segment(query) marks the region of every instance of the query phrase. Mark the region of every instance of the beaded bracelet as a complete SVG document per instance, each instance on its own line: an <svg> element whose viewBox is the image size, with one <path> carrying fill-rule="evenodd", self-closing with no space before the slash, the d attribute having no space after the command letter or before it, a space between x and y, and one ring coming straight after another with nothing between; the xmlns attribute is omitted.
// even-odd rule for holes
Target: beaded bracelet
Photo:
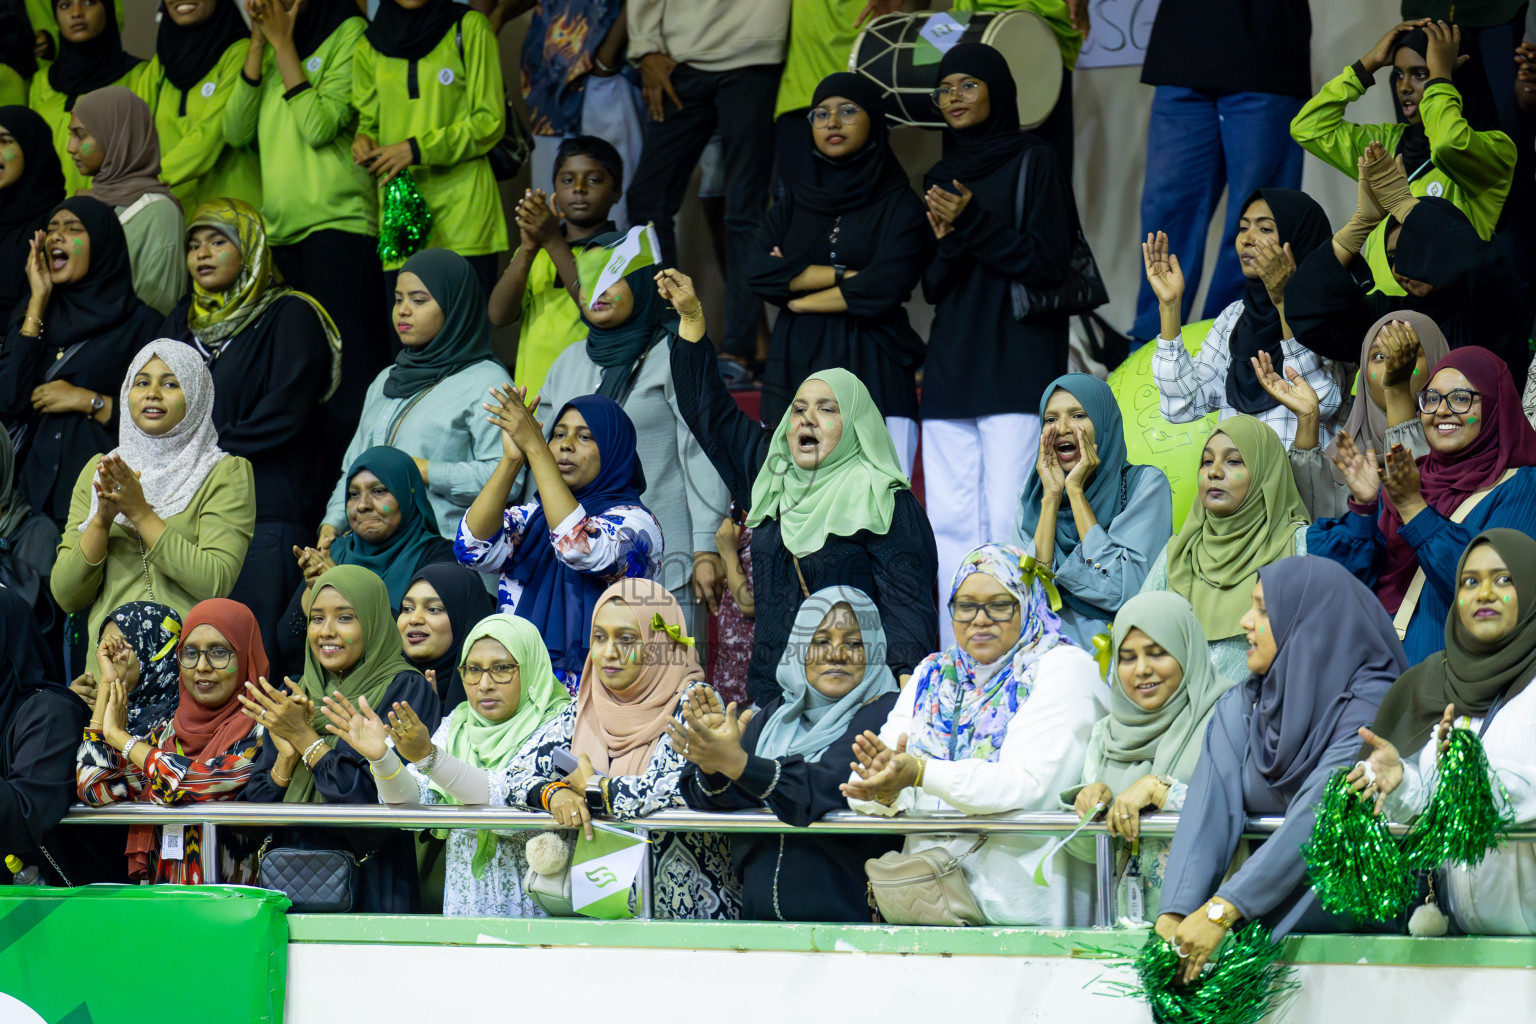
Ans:
<svg viewBox="0 0 1536 1024"><path fill-rule="evenodd" d="M553 794L562 789L574 791L573 787L567 782L561 780L546 784L540 796L540 801L543 811L551 812L550 806Z"/></svg>

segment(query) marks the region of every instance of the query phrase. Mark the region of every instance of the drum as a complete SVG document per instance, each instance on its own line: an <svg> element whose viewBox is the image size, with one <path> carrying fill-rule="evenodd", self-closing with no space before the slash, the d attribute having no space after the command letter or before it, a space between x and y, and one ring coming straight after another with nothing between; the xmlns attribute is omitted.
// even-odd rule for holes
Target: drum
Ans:
<svg viewBox="0 0 1536 1024"><path fill-rule="evenodd" d="M849 71L863 75L880 86L887 102L887 116L896 124L935 128L943 127L944 121L930 95L937 82L938 62L916 63L925 52L930 58L934 50L919 36L931 18L949 16L940 12L892 13L872 20L857 37L849 61ZM1063 64L1054 32L1040 16L1031 11L973 12L957 42L980 42L994 47L1006 58L1017 85L1021 128L1035 128L1049 116L1059 98Z"/></svg>

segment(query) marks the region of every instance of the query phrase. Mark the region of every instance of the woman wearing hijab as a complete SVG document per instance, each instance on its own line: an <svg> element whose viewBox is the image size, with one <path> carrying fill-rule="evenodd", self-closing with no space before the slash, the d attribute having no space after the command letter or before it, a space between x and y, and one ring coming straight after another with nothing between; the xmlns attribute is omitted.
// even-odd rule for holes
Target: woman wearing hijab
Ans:
<svg viewBox="0 0 1536 1024"><path fill-rule="evenodd" d="M695 639L687 633L678 604L660 584L646 579L623 579L603 592L591 618L591 650L582 672L577 698L530 738L505 772L505 802L513 807L549 811L561 828L584 828L589 838L593 813L627 822L665 808L685 806L679 783L688 762L667 733L692 699L721 706L699 663ZM726 837L711 833L666 833L652 842L653 917L673 919L737 919L740 906L740 887L734 876ZM562 748L578 759L580 768L569 776L555 768L553 757Z"/></svg>
<svg viewBox="0 0 1536 1024"><path fill-rule="evenodd" d="M68 153L76 169L90 182L76 194L92 197L112 206L124 230L135 291L144 302L163 314L171 312L186 288L184 212L168 185L162 181L159 144L152 114L144 101L124 87L109 87L83 95L71 115Z"/></svg>
<svg viewBox="0 0 1536 1024"><path fill-rule="evenodd" d="M504 134L505 100L497 42L484 15L449 0L428 0L408 6L396 0L383 0L353 55L353 104L359 117L351 157L374 175L380 189L399 173L411 174L432 216L431 231L422 244L452 250L467 258L482 289L481 306L496 284L497 254L509 247L499 190L487 155ZM399 270L399 262L385 264L386 271Z"/></svg>
<svg viewBox="0 0 1536 1024"><path fill-rule="evenodd" d="M73 614L89 610L85 620L92 625L124 602L148 598L179 610L231 593L252 536L256 499L250 463L222 451L211 418L213 387L206 367L195 351L179 342L162 339L148 344L132 359L118 396L118 405L129 413L120 420L118 445L106 454L92 456L78 474L71 500L69 517L50 584L61 610Z"/></svg>
<svg viewBox="0 0 1536 1024"><path fill-rule="evenodd" d="M1473 730L1480 738L1492 769L1494 786L1517 828L1527 828L1536 817L1532 780L1536 778L1536 693L1526 696L1536 670L1536 541L1518 530L1494 529L1480 532L1463 555L1456 574L1457 605L1446 615L1445 650L1412 667L1396 681L1383 701L1371 729L1359 730L1367 745L1369 771L1357 768L1350 780L1394 821L1408 822L1424 812L1437 785L1438 749L1449 725ZM1531 843L1515 843L1492 850L1472 869L1446 862L1437 873L1434 890L1463 935L1530 935L1536 932L1536 897L1529 882L1536 852Z"/></svg>
<svg viewBox="0 0 1536 1024"><path fill-rule="evenodd" d="M535 735L571 704L570 694L555 676L543 643L532 623L502 612L479 621L464 637L463 684L455 673L458 704L433 733L426 732L407 705L395 709L387 723L371 708L352 708L349 702L327 701L328 717L356 749L369 758L381 801L392 806L504 804L508 767ZM544 913L522 889L528 866L525 848L533 832L456 829L449 832L443 912L449 916L539 917Z"/></svg>
<svg viewBox="0 0 1536 1024"><path fill-rule="evenodd" d="M776 421L792 401L796 385L816 370L843 366L866 382L876 407L889 422L905 472L916 452L918 406L915 376L925 350L903 307L931 257L932 240L922 209L889 145L889 128L879 87L861 75L840 72L821 80L812 99L810 139L799 139L805 151L789 158L799 166L786 176L790 192L766 216L745 268L756 296L780 308L763 377L763 419Z"/></svg>
<svg viewBox="0 0 1536 1024"><path fill-rule="evenodd" d="M674 270L657 276L657 267L648 264L631 272L600 295L594 308L584 282L579 311L589 330L586 345L569 345L553 363L540 391L539 420L553 426L553 412L578 396L597 394L617 402L635 426L638 460L647 481L641 502L654 513L673 548L659 578L681 605L691 630L706 632L697 611L715 612L725 580L724 566L715 549L714 535L730 499L724 483L690 430L679 408L668 353L672 338L681 335L690 341L704 337L703 313L681 319L680 310L698 308L690 279ZM581 261L606 259L608 247L619 244L623 237L615 234L596 239ZM667 308L669 299L679 312Z"/></svg>
<svg viewBox="0 0 1536 1024"><path fill-rule="evenodd" d="M63 174L47 123L37 114L24 105L0 106L0 310L12 310L28 294L26 265L34 233L50 211L65 198Z"/></svg>
<svg viewBox="0 0 1536 1024"><path fill-rule="evenodd" d="M59 35L57 58L31 80L28 105L49 124L55 151L63 163L66 192L73 194L85 185L84 177L70 160L71 114L79 97L107 86L131 86L140 70L140 61L123 49L116 0L57 0L53 8Z"/></svg>
<svg viewBox="0 0 1536 1024"><path fill-rule="evenodd" d="M987 544L966 555L951 587L948 607L957 642L922 661L877 735L867 731L855 741L854 771L842 788L852 810L877 815L955 811L975 815L1056 809L1060 791L1077 781L1091 729L1106 710L1103 681L1092 658L1063 634L1046 575L1016 546ZM1056 842L1048 837L993 836L960 862L964 876L987 925L1065 926L1087 921L1092 903L1091 869L1073 858L1055 856ZM936 847L957 858L974 847L974 837L913 837L906 840L906 854ZM1049 880L1044 888L1031 881L1037 869Z"/></svg>
<svg viewBox="0 0 1536 1024"><path fill-rule="evenodd" d="M535 625L549 650L554 669L572 693L586 664L593 612L604 590L624 577L658 577L664 548L661 525L640 499L647 482L638 457L635 426L618 404L598 394L575 399L560 408L547 442L520 389L509 388L494 393L495 405L486 405L502 434L503 458L458 527L455 550L459 562L482 573L499 575L498 610L514 612ZM508 495L525 462L537 488L536 502L509 506Z"/></svg>
<svg viewBox="0 0 1536 1024"><path fill-rule="evenodd" d="M1343 473L1334 464L1345 436L1358 450L1384 453L1396 445L1405 447L1415 459L1428 453L1428 444L1418 417L1416 392L1428 379L1429 369L1449 352L1445 337L1432 319L1414 311L1389 313L1370 327L1361 346L1353 401L1336 436L1320 449L1319 406L1317 396L1305 382L1282 379L1278 373L1260 366L1259 383L1297 417L1297 432L1287 452L1299 492L1313 520L1345 514L1349 492Z"/></svg>
<svg viewBox="0 0 1536 1024"><path fill-rule="evenodd" d="M245 607L227 599L212 599L197 604L186 617L173 655L158 663L179 668L179 693L173 718L141 734L129 731L126 687L121 679L98 684L106 690L98 696L98 716L87 728L77 756L77 783L80 800L94 807L136 800L170 806L237 799L249 779L262 730L244 714L237 698L246 685L270 675L256 620ZM178 858L164 857L159 826L136 826L130 829L128 877L157 884L202 884L201 826L189 825L183 831L183 851ZM230 842L221 843L221 883L249 884L255 881L255 862L234 855Z"/></svg>
<svg viewBox="0 0 1536 1024"><path fill-rule="evenodd" d="M1246 681L1218 699L1185 800L1164 875L1158 931L1186 960L1182 981L1191 982L1228 932L1247 920L1260 919L1278 940L1293 931L1330 932L1355 930L1355 923L1323 911L1311 890L1300 848L1313 831L1316 806L1331 772L1354 761L1360 746L1357 730L1372 720L1381 701L1407 664L1389 619L1369 591L1333 562L1313 557L1295 557L1261 568L1242 626L1249 644ZM1229 867L1249 815L1284 816L1284 823L1228 878ZM1316 642L1321 638L1349 638L1347 643Z"/></svg>
<svg viewBox="0 0 1536 1024"><path fill-rule="evenodd" d="M1330 438L1342 399L1342 368L1322 358L1296 340L1285 316L1285 286L1297 263L1314 250L1328 245L1332 233L1320 204L1304 193L1288 189L1263 188L1255 191L1245 202L1235 242L1245 286L1244 295L1221 312L1210 327L1196 356L1191 356L1181 340L1184 278L1176 255L1170 254L1166 234L1159 232L1143 244L1146 277L1158 299L1162 326L1151 368L1160 394L1160 413L1172 423L1191 422L1215 410L1222 419L1239 414L1252 416L1269 425L1288 446L1297 430L1297 417L1261 384L1252 361L1263 354L1283 377L1278 387L1309 387L1318 395L1322 433Z"/></svg>
<svg viewBox="0 0 1536 1024"><path fill-rule="evenodd" d="M1020 129L1015 81L1004 57L989 45L960 43L945 53L934 81L934 99L945 122L943 157L924 177L929 223L937 242L937 254L923 276L923 293L936 308L923 369L923 451L926 504L942 554L935 577L941 593L964 554L977 546L1010 535L1014 516L1010 503L1024 485L1029 469L1027 456L1036 448L1040 426L1035 414L1043 393L1038 387L1068 371L1068 316L1051 313L1015 320L1010 295L1015 282L1037 290L1060 287L1067 272L1078 223L1071 183L1053 146Z"/></svg>
<svg viewBox="0 0 1536 1024"><path fill-rule="evenodd" d="M339 565L320 575L306 592L307 640L302 677L284 690L261 679L240 698L247 716L267 729L244 798L250 802L377 804L379 789L365 757L345 739L328 731L323 700L339 696L355 707L388 708L408 703L417 722L430 736L441 722L439 700L423 676L406 661L390 608L388 589L378 576L359 565ZM419 910L420 896L413 838L409 832L393 830L281 828L272 838L278 845L309 849L342 849L364 859L358 864L355 911L411 914Z"/></svg>
<svg viewBox="0 0 1536 1024"><path fill-rule="evenodd" d="M30 24L28 14L23 5L18 3L0 12L0 105L27 105L31 82L38 70L37 37Z"/></svg>
<svg viewBox="0 0 1536 1024"><path fill-rule="evenodd" d="M18 593L8 588L0 588L0 847L29 867L38 868L43 882L53 887L124 881L121 834L115 835L115 848L73 828L65 837L56 829L76 797L75 758L89 714L88 707L62 684L48 681L41 638L32 622L31 610ZM0 866L0 882L11 884L11 868Z"/></svg>
<svg viewBox="0 0 1536 1024"><path fill-rule="evenodd" d="M500 450L497 428L487 422L480 405L489 391L506 381L506 371L492 354L492 330L487 316L485 295L468 260L445 249L429 249L413 255L400 272L395 293L394 328L404 348L391 366L378 374L368 389L361 418L346 450L343 466L350 466L365 450L386 444L411 455L428 487L428 497L440 527L450 531L491 476ZM348 476L341 477L333 488L320 531L319 547L325 548L346 526L345 498Z"/></svg>
<svg viewBox="0 0 1536 1024"><path fill-rule="evenodd" d="M1354 446L1342 444L1338 466L1352 492L1347 514L1315 522L1308 532L1307 545L1311 552L1337 561L1373 590L1392 616L1409 659L1420 662L1444 646L1442 624L1456 593L1456 581L1448 572L1476 534L1493 526L1536 532L1536 469L1536 432L1525 417L1508 366L1484 348L1457 348L1439 362L1417 398L1429 453L1417 462L1404 447L1386 451L1384 472Z"/></svg>
<svg viewBox="0 0 1536 1024"><path fill-rule="evenodd" d="M1150 566L1172 535L1171 489L1166 477L1158 468L1128 463L1120 408L1107 383L1085 374L1067 374L1050 383L1042 394L1040 408L1042 429L1037 462L1018 499L1013 542L1039 561L1049 563L1063 601L1058 613L1067 636L1088 649L1125 602L1140 590Z"/></svg>
<svg viewBox="0 0 1536 1024"><path fill-rule="evenodd" d="M308 543L322 494L316 437L322 430L321 404L335 387L342 340L325 310L310 296L287 287L275 266L259 212L239 199L216 199L199 206L189 222L185 264L192 281L191 292L166 319L162 333L194 346L208 364L214 384L213 420L223 450L250 460L259 495L253 547L260 551L285 552ZM278 625L289 597L302 581L299 569L287 558L248 559L230 597L249 607L261 626L265 645L276 652Z"/></svg>
<svg viewBox="0 0 1536 1024"><path fill-rule="evenodd" d="M72 686L93 707L92 728L101 731L109 683L120 682L126 692L126 730L137 735L147 735L169 723L178 705L178 672L175 653L184 631L182 616L168 606L151 601L130 601L112 610L102 623L96 653L100 668Z"/></svg>
<svg viewBox="0 0 1536 1024"><path fill-rule="evenodd" d="M5 344L0 345L0 415L11 428L28 425L11 436L17 441L17 485L28 503L62 529L69 512L70 491L79 470L94 455L110 448L120 412L117 391L132 355L161 318L134 295L123 231L110 208L91 198L76 197L65 200L49 214L46 230L33 234L25 266L30 294L24 310L12 315Z"/></svg>
<svg viewBox="0 0 1536 1024"><path fill-rule="evenodd" d="M773 430L741 412L719 377L714 345L673 343L671 361L679 408L723 480L736 507L750 510L755 635L747 689L754 703L764 706L778 696L777 667L802 598L828 586L849 586L874 599L891 645L886 662L902 682L940 642L931 584L937 568L933 531L903 472L888 430L862 382L843 368L820 371L801 384L789 408Z"/></svg>
<svg viewBox="0 0 1536 1024"><path fill-rule="evenodd" d="M292 554L305 582L291 598L279 629L278 661L285 675L297 672L302 658L306 624L304 606L307 590L317 577L337 565L355 565L367 569L385 581L392 613L398 612L415 574L428 563L454 561L453 545L443 537L414 461L398 449L380 446L366 450L354 461L347 477L347 516L350 530L325 549L293 547Z"/></svg>
<svg viewBox="0 0 1536 1024"><path fill-rule="evenodd" d="M1115 618L1111 646L1109 714L1095 725L1090 736L1082 776L1084 784L1061 794L1082 818L1104 817L1112 834L1127 841L1116 858L1117 903L1112 919L1156 920L1170 846L1168 840L1138 835L1141 813L1176 813L1183 807L1217 700L1237 682L1218 674L1212 665L1203 627L1188 602L1174 593L1141 594L1130 599Z"/></svg>
<svg viewBox="0 0 1536 1024"><path fill-rule="evenodd" d="M253 147L227 145L224 133L224 109L235 92L247 49L248 27L236 0L198 0L194 3L161 1L154 57L139 71L132 88L149 106L162 153L161 175L186 211L215 198L236 198L260 208L263 196L260 169Z"/></svg>
<svg viewBox="0 0 1536 1024"><path fill-rule="evenodd" d="M688 761L680 787L689 807L707 812L767 808L783 821L801 828L847 805L839 787L848 778L844 759L860 734L879 729L896 703L899 686L883 659L887 644L875 604L853 588L831 587L817 592L800 607L778 671L782 697L758 711L738 716L735 702L723 708L699 696L682 709L683 726L668 725L673 748L681 746ZM866 862L900 846L895 836L779 836L743 833L730 836L733 865L742 883L742 919L868 922Z"/></svg>
<svg viewBox="0 0 1536 1024"><path fill-rule="evenodd" d="M459 670L469 650L465 639L473 625L482 621L494 611L494 601L488 593L480 575L452 561L428 563L416 571L402 600L396 621L407 659L434 684L445 714L454 710L467 698Z"/></svg>
<svg viewBox="0 0 1536 1024"><path fill-rule="evenodd" d="M1190 603L1202 623L1217 672L1227 678L1242 678L1247 647L1240 621L1249 606L1250 594L1260 568L1285 557L1308 553L1308 518L1279 438L1272 429L1253 417L1236 416L1220 421L1203 448L1197 474L1197 497L1182 527L1149 571L1142 591L1174 591Z"/></svg>
<svg viewBox="0 0 1536 1024"><path fill-rule="evenodd" d="M350 150L356 114L351 105L353 54L367 25L354 0L254 1L249 7L252 25L244 63L221 117L227 146L254 148L263 180L283 183L263 192L261 206L275 263L288 284L313 296L331 316L347 346L337 393L324 407L321 451L324 466L342 465L344 445L357 424L369 383L393 356L387 316L378 299L386 292L377 248L378 200L371 175L353 162Z"/></svg>
<svg viewBox="0 0 1536 1024"><path fill-rule="evenodd" d="M1471 53L1458 54L1450 26L1422 19L1393 26L1365 55L1328 83L1305 105L1292 122L1292 137L1307 151L1351 178L1357 174L1357 162L1372 142L1382 142L1390 154L1401 159L1414 195L1442 197L1466 214L1482 239L1491 239L1509 195L1516 165L1516 144L1497 127L1496 107L1480 65L1466 66ZM1355 124L1344 119L1347 106L1365 95L1381 68L1390 68L1389 89L1398 118L1393 123ZM1384 228L1377 228L1355 246L1368 266L1365 271L1387 295L1400 295L1403 289L1394 283ZM1466 47L1478 35L1468 31Z"/></svg>

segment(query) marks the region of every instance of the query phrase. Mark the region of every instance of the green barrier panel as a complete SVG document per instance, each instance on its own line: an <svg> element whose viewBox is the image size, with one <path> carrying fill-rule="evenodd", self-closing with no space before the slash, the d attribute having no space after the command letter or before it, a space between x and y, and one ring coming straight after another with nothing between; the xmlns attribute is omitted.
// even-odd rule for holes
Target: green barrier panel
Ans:
<svg viewBox="0 0 1536 1024"><path fill-rule="evenodd" d="M0 1019L55 1024L129 1024L189 1017L203 1021L281 1024L286 986L288 929L285 915L290 901L280 893L240 886L93 886L73 889L0 885L0 992L30 1008L34 1017L0 996Z"/></svg>
<svg viewBox="0 0 1536 1024"><path fill-rule="evenodd" d="M1124 421L1129 462L1156 466L1168 476L1172 491L1173 531L1179 531L1196 496L1196 480L1200 453L1217 420L1215 412L1189 423L1171 424L1159 414L1159 393L1152 375L1151 360L1157 345L1153 342L1139 348L1108 376L1108 383L1119 404ZM1181 339L1191 355L1197 354L1214 321L1207 320L1184 327Z"/></svg>

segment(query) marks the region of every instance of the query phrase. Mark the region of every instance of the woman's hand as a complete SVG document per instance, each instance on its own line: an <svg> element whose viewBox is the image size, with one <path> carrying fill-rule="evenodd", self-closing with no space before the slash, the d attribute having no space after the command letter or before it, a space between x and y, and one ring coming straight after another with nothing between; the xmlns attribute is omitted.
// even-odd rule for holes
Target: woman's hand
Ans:
<svg viewBox="0 0 1536 1024"><path fill-rule="evenodd" d="M674 308L682 317L693 317L700 313L702 308L694 288L691 278L675 269L668 268L660 271L654 277L660 297Z"/></svg>
<svg viewBox="0 0 1536 1024"><path fill-rule="evenodd" d="M1375 813L1380 814L1387 796L1399 786L1403 777L1403 766L1399 751L1392 743L1378 736L1370 729L1362 726L1357 730L1358 734L1372 749L1368 757L1355 765L1345 779L1362 800L1373 800Z"/></svg>
<svg viewBox="0 0 1536 1024"><path fill-rule="evenodd" d="M699 551L694 553L692 581L696 597L700 604L706 606L710 615L717 614L727 581L725 565L721 556L714 552Z"/></svg>
<svg viewBox="0 0 1536 1024"><path fill-rule="evenodd" d="M1382 482L1387 494L1396 506L1406 522L1414 512L1421 510L1424 506L1420 488L1420 474L1412 453L1400 444L1394 444L1386 454L1385 474Z"/></svg>
<svg viewBox="0 0 1536 1024"><path fill-rule="evenodd" d="M1377 198L1369 180L1369 169L1378 160L1386 156L1386 151L1382 143L1373 140L1366 147L1364 151L1357 159L1357 209L1354 216L1359 220L1373 225L1385 219L1387 213Z"/></svg>
<svg viewBox="0 0 1536 1024"><path fill-rule="evenodd" d="M1377 465L1377 455L1373 448L1364 453L1360 452L1347 431L1341 430L1337 436L1337 455L1332 461L1343 477L1354 501L1361 504L1371 504L1378 501L1382 481Z"/></svg>
<svg viewBox="0 0 1536 1024"><path fill-rule="evenodd" d="M1407 322L1391 321L1382 328L1378 335L1384 358L1384 366L1382 383L1384 387L1395 387L1409 383L1417 367L1417 362L1422 352L1422 343L1413 326Z"/></svg>
<svg viewBox="0 0 1536 1024"><path fill-rule="evenodd" d="M956 180L951 182L956 191L952 192L937 185L930 187L925 194L924 198L932 217L942 221L952 227L973 197L973 192Z"/></svg>
<svg viewBox="0 0 1536 1024"><path fill-rule="evenodd" d="M331 546L338 536L338 528L328 523L321 525L318 535L316 549L328 557Z"/></svg>
<svg viewBox="0 0 1536 1024"><path fill-rule="evenodd" d="M363 165L367 163L378 149L376 141L369 135L365 133L358 133L355 137L351 149L351 154L355 164Z"/></svg>
<svg viewBox="0 0 1536 1024"><path fill-rule="evenodd" d="M105 696L103 700L101 728L105 740L110 746L120 749L129 742L130 737L127 731L127 689L121 681L115 680L105 686Z"/></svg>
<svg viewBox="0 0 1536 1024"><path fill-rule="evenodd" d="M416 763L428 757L434 749L430 733L407 702L395 702L389 713L389 730L397 750L406 760Z"/></svg>
<svg viewBox="0 0 1536 1024"><path fill-rule="evenodd" d="M35 232L29 243L27 260L25 269L31 297L28 310L31 315L41 316L41 312L45 309L51 296L53 284L50 274L50 263L47 254L46 232L40 230Z"/></svg>
<svg viewBox="0 0 1536 1024"><path fill-rule="evenodd" d="M101 462L97 476L103 490L111 494L112 500L129 519L136 522L153 511L145 499L140 481L140 473L134 470L118 455L108 454Z"/></svg>
<svg viewBox="0 0 1536 1024"><path fill-rule="evenodd" d="M1261 386L1275 401L1299 418L1316 417L1320 416L1320 400L1315 390L1293 366L1284 366L1285 376L1278 373L1268 352L1261 351L1259 355L1250 359L1256 377Z"/></svg>
<svg viewBox="0 0 1536 1024"><path fill-rule="evenodd" d="M295 19L306 4L306 0L296 0L291 9L287 9L277 0L257 0L247 4L247 10L250 15L252 25L260 30L265 38L276 46L279 42L292 44L293 38Z"/></svg>
<svg viewBox="0 0 1536 1024"><path fill-rule="evenodd" d="M539 247L544 248L561 236L560 218L553 209L549 196L542 189L528 189L516 208L515 219L519 229Z"/></svg>
<svg viewBox="0 0 1536 1024"><path fill-rule="evenodd" d="M570 789L560 788L549 801L550 812L559 828L582 828L588 842L594 838L590 815L583 793Z"/></svg>
<svg viewBox="0 0 1536 1024"><path fill-rule="evenodd" d="M95 392L76 386L65 381L56 379L45 383L33 389L30 397L34 412L38 414L63 413L76 413L87 415L92 413L91 403L96 396Z"/></svg>
<svg viewBox="0 0 1536 1024"><path fill-rule="evenodd" d="M305 584L309 585L319 576L336 565L327 552L314 548L301 548L294 546L292 550L298 566L303 574Z"/></svg>
<svg viewBox="0 0 1536 1024"><path fill-rule="evenodd" d="M1081 497L1100 464L1095 440L1086 436L1083 428L1075 426L1071 428L1079 453L1078 462L1066 476L1064 482L1064 489L1070 497Z"/></svg>
<svg viewBox="0 0 1536 1024"><path fill-rule="evenodd" d="M1177 928L1184 919L1182 915L1167 913L1159 915L1155 923L1154 928L1158 935L1171 944Z"/></svg>
<svg viewBox="0 0 1536 1024"><path fill-rule="evenodd" d="M875 801L888 805L893 804L902 791L916 784L920 761L906 752L908 737L904 732L899 738L894 751L884 745L877 735L866 730L854 743L853 750L856 760L849 765L858 778L840 785L840 790L847 798L863 801Z"/></svg>
<svg viewBox="0 0 1536 1024"><path fill-rule="evenodd" d="M1425 57L1430 80L1441 79L1451 79L1456 69L1469 60L1470 56L1460 56L1461 29L1459 25L1451 25L1444 21L1430 22L1426 19L1423 29L1429 40Z"/></svg>
<svg viewBox="0 0 1536 1024"><path fill-rule="evenodd" d="M1159 231L1155 234L1149 234L1146 241L1142 244L1145 272L1148 282L1161 305L1181 308L1185 285L1185 281L1176 255L1170 252L1166 232Z"/></svg>
<svg viewBox="0 0 1536 1024"><path fill-rule="evenodd" d="M1182 919L1174 931L1172 942L1183 961L1183 971L1179 979L1182 984L1187 985L1195 981L1206 963L1227 936L1228 928L1210 920L1203 909Z"/></svg>
<svg viewBox="0 0 1536 1024"><path fill-rule="evenodd" d="M1271 301L1277 307L1283 308L1285 286L1294 274L1297 267L1288 242L1282 246L1269 238L1261 237L1254 246L1255 267Z"/></svg>
<svg viewBox="0 0 1536 1024"><path fill-rule="evenodd" d="M1140 813L1147 808L1162 809L1155 796L1162 783L1156 776L1149 774L1138 780L1116 797L1109 810L1106 820L1108 829L1112 835L1134 842L1138 839Z"/></svg>
<svg viewBox="0 0 1536 1024"><path fill-rule="evenodd" d="M1050 423L1042 429L1036 469L1043 488L1045 497L1059 500L1065 491L1066 475L1061 468L1055 450L1055 444L1059 429L1056 423Z"/></svg>
<svg viewBox="0 0 1536 1024"><path fill-rule="evenodd" d="M708 774L723 774L732 779L739 778L747 763L748 756L741 743L745 725L754 715L751 709L740 715L735 701L722 709L718 695L701 687L694 687L681 711L683 721L681 726L671 719L665 724L673 748Z"/></svg>
<svg viewBox="0 0 1536 1024"><path fill-rule="evenodd" d="M84 701L88 706L94 709L96 702L99 688L94 676L89 673L84 673L74 679L69 685L69 689Z"/></svg>
<svg viewBox="0 0 1536 1024"><path fill-rule="evenodd" d="M937 217L931 210L925 214L936 239L942 239L949 235L954 229L950 222Z"/></svg>
<svg viewBox="0 0 1536 1024"><path fill-rule="evenodd" d="M1454 704L1448 704L1440 722L1435 731L1436 740L1438 744L1437 757L1444 755L1449 750L1449 738L1454 722Z"/></svg>
<svg viewBox="0 0 1536 1024"><path fill-rule="evenodd" d="M103 636L98 644L97 653L98 668L101 673L100 688L112 682L126 678L132 666L137 661L137 654L120 634L112 636Z"/></svg>
<svg viewBox="0 0 1536 1024"><path fill-rule="evenodd" d="M265 677L259 677L257 683L245 683L245 692L239 695L243 714L265 727L269 733L285 740L297 751L309 745L306 741L314 733L311 725L312 711L308 702L293 683L288 683L289 690L285 692L269 683Z"/></svg>
<svg viewBox="0 0 1536 1024"><path fill-rule="evenodd" d="M525 461L528 452L546 444L540 423L535 419L532 411L538 404L537 395L532 402L525 402L526 388L503 386L502 389L491 388L493 402L481 405L489 414L487 420L502 431L503 459L510 461Z"/></svg>
<svg viewBox="0 0 1536 1024"><path fill-rule="evenodd" d="M1393 27L1359 60L1369 74L1391 64L1397 40L1403 34L1428 24L1430 19L1422 18L1412 21L1405 21Z"/></svg>
<svg viewBox="0 0 1536 1024"><path fill-rule="evenodd" d="M728 516L722 520L721 526L717 528L715 537L717 550L723 558L728 554L738 554L742 526L738 526L732 518Z"/></svg>
<svg viewBox="0 0 1536 1024"><path fill-rule="evenodd" d="M1113 794L1111 790L1106 784L1097 782L1085 786L1080 790L1074 801L1074 808L1080 819L1096 818L1103 814L1112 802Z"/></svg>
<svg viewBox="0 0 1536 1024"><path fill-rule="evenodd" d="M324 698L322 712L329 722L325 728L327 732L345 741L370 761L377 761L383 758L388 750L389 729L361 695L356 708L339 692Z"/></svg>

